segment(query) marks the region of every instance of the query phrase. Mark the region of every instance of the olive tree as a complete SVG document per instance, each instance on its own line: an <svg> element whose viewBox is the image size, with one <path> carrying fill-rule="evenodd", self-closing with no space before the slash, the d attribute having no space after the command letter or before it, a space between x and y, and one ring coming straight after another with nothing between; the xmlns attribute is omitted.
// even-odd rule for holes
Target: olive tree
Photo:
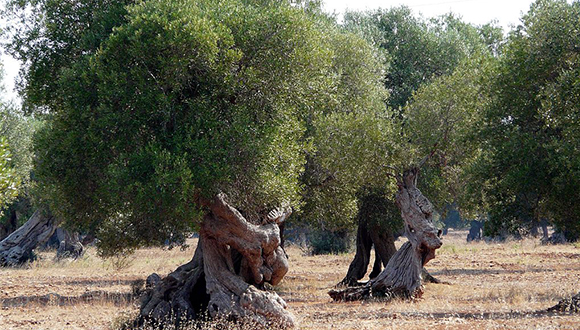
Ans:
<svg viewBox="0 0 580 330"><path fill-rule="evenodd" d="M357 220L356 253L344 279L338 285L355 285L365 276L370 260L371 248L375 249L375 262L369 277L374 278L389 261L396 251L394 240L405 230L394 196L397 188L393 188L395 181L388 174L401 173L407 168L412 168L417 162L437 149L438 156L447 153L462 142L457 140L447 141L438 144L426 135L441 137L445 129L440 122L451 119L447 110L450 106L457 117L464 105L448 106L444 104L467 103L458 97L470 98L475 93L455 93L444 84L452 84L464 89L479 82L475 81L466 86L462 86L461 76L477 79L465 69L454 76L455 70L471 58L488 55L498 50L498 32L502 31L491 24L476 26L463 22L452 14L428 20L413 15L409 8L400 7L366 12L352 12L345 14L345 28L360 34L381 51L387 69L382 73L384 87L390 93L385 100L387 107L382 110L383 118L378 120L390 122L384 143L373 142L366 152L371 155L376 154L383 155L381 159L374 159L362 166L358 163L352 167L359 171L365 171L372 180L357 180L350 185L344 181L336 185L343 191L350 187L353 211L349 214L343 213L344 218ZM435 166L434 157L423 166L420 186L434 202L435 212L441 214L446 205L455 201L451 198L453 188L450 184L449 175L454 174L457 178L457 170L453 171L451 166ZM437 281L425 271L422 275L430 281ZM327 162L344 166L345 160ZM348 162L357 162L358 157L348 158ZM472 103L477 103L477 96ZM465 128L474 126L470 123Z"/></svg>
<svg viewBox="0 0 580 330"><path fill-rule="evenodd" d="M130 4L97 0L63 2L47 0L29 2L30 10L20 0L13 3L14 12L22 12L31 29L14 35L11 51L25 61L22 90L29 110L43 114L48 122L35 137L35 174L39 181L37 188L57 218L98 232L101 255L123 253L144 245L162 245L168 240L182 243L184 234L198 229L200 237L193 259L158 282L143 299L138 322L162 322L172 318L179 322L204 315L246 317L263 324L290 326L295 322L284 301L273 292L261 290L269 283L276 286L288 270L288 262L280 244L280 226L301 203L303 185L300 180L309 154L314 153L314 140L335 113L347 115L380 103L379 75L365 82L378 69L363 61L375 55L361 38L343 33L315 12L280 1L229 0L218 2L206 0L152 0ZM75 28L70 34L62 33L62 25Z"/></svg>
<svg viewBox="0 0 580 330"><path fill-rule="evenodd" d="M543 218L551 219L570 240L580 238L580 230L578 226L577 181L578 166L574 150L578 147L577 121L578 103L578 57L580 53L578 36L580 5L579 1L540 0L533 3L528 12L521 18L522 24L509 35L495 75L487 87L491 96L490 103L485 112L484 121L479 133L484 154L474 166L475 181L482 190L490 208L489 235L499 235L502 231L512 233L534 233Z"/></svg>

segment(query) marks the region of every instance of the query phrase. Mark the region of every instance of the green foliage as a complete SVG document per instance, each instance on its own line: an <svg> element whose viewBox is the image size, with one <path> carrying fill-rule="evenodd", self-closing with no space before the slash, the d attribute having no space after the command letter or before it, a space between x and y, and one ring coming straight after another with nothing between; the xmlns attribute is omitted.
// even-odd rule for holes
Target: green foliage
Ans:
<svg viewBox="0 0 580 330"><path fill-rule="evenodd" d="M401 232L404 226L400 211L394 200L394 195L392 191L375 187L373 188L366 188L361 190L358 197L360 204L357 216L359 221L365 221L369 230L377 230L395 232Z"/></svg>
<svg viewBox="0 0 580 330"><path fill-rule="evenodd" d="M432 82L421 87L414 95L413 100L405 109L405 133L414 148L412 158L418 159L432 154L422 170L422 179L419 183L420 187L439 210L444 210L448 204L458 203L464 216L473 216L478 212L484 212L481 197L474 193L470 194L470 169L481 153L481 147L476 137L478 128L483 120L483 111L490 101L484 87L494 71L496 60L488 54L473 55L472 57L461 62L452 74L435 78Z"/></svg>
<svg viewBox="0 0 580 330"><path fill-rule="evenodd" d="M509 230L522 228L530 230L543 216L553 219L557 226L570 233L572 238L577 238L580 232L577 219L580 214L576 206L578 186L577 175L578 171L577 156L578 141L577 136L578 91L579 55L580 3L575 1L570 4L559 0L537 0L522 20L522 25L510 34L495 77L490 85L492 101L485 114L485 124L481 131L484 154L476 166L480 184L491 207L490 214L491 221Z"/></svg>
<svg viewBox="0 0 580 330"><path fill-rule="evenodd" d="M0 137L0 212L8 204L17 197L20 183L20 179L16 173L15 169L10 165L11 159L11 154L6 141L5 137Z"/></svg>
<svg viewBox="0 0 580 330"><path fill-rule="evenodd" d="M94 53L98 50L102 41L108 37L114 27L124 23L126 13L125 6L134 1L100 0L74 0L70 1L52 0L8 0L2 15L8 22L4 32L10 41L7 45L7 50L13 57L27 64L21 68L21 76L22 80L18 86L23 97L23 107L30 112L43 112L56 106L66 95L62 92L59 80L61 70L74 64L78 59Z"/></svg>
<svg viewBox="0 0 580 330"><path fill-rule="evenodd" d="M0 196L0 226L7 221L11 211L17 209L22 215L28 215L29 201L30 174L32 167L32 154L31 150L32 136L33 132L39 125L38 121L24 115L16 110L16 106L9 101L4 100L0 96L0 135L1 145L0 176ZM0 65L0 79L3 75L2 68ZM4 87L0 85L0 92L4 92Z"/></svg>
<svg viewBox="0 0 580 330"><path fill-rule="evenodd" d="M309 235L309 243L310 253L314 255L333 254L345 253L349 251L352 239L348 233L348 231L334 231L318 229L314 229Z"/></svg>
<svg viewBox="0 0 580 330"><path fill-rule="evenodd" d="M450 74L462 60L486 47L495 48L502 31L490 24L478 28L463 22L458 18L450 14L427 21L413 14L409 8L403 6L384 10L382 9L365 13L352 12L345 15L345 24L347 28L367 35L369 39L388 54L389 62L388 70L384 78L384 84L390 94L387 104L390 108L397 110L406 105L411 99L414 91L434 77Z"/></svg>
<svg viewBox="0 0 580 330"><path fill-rule="evenodd" d="M477 149L471 141L468 148L460 146L468 139L466 131L475 125L473 115L481 100L477 92L481 69L477 67L500 42L501 30L490 24L480 28L467 24L450 14L428 21L417 17L406 7L364 13L350 12L345 17L345 28L364 37L380 50L378 60L387 64L383 72L383 83L389 94L386 100L387 109L367 110L366 116L372 117L362 125L355 127L356 119L345 119L343 132L349 132L344 140L349 141L338 146L328 142L336 138L336 134L324 136L325 147L333 148L335 154L327 159L327 168L336 169L328 171L341 189L329 189L339 204L343 200L350 201L349 213L335 213L333 224L340 223L343 228L354 223L345 219L354 219L356 213L374 218L400 219L399 211L394 207L384 208L389 205L393 206L394 182L391 175L417 162L431 152L437 140L446 139L438 147L438 156L457 159L444 160L445 166L431 161L423 171L420 182L422 187L433 200L440 211L446 204L455 200L460 194L458 186L463 183L462 179L463 166L474 158ZM391 230L396 230L400 225L399 221L387 221ZM450 87L464 90L459 95L455 93L449 98ZM452 75L458 65L466 67L459 73ZM335 173L344 173L346 178L337 180ZM480 59L468 64L470 57ZM339 208L332 208L333 211L346 211ZM467 148L471 153L463 155ZM377 195L369 192L382 191ZM322 214L322 210L317 210L317 214ZM476 73L470 72L475 67ZM364 202L372 199L373 203Z"/></svg>
<svg viewBox="0 0 580 330"><path fill-rule="evenodd" d="M33 159L32 148L32 137L35 131L42 125L40 121L32 117L26 116L19 111L12 104L4 104L0 106L0 136L6 137L6 142L9 144L12 155L12 163L17 174L22 180L27 188L31 182L31 175Z"/></svg>
<svg viewBox="0 0 580 330"><path fill-rule="evenodd" d="M302 180L305 186L303 211L299 218L322 230L344 232L353 229L358 209L357 193L363 186L373 184L384 188L392 184L386 174L396 152L396 133L389 112L385 110L384 101L388 97L381 82L384 60L380 53L362 38L350 33L340 34L337 31L332 45L334 53L331 76L336 78L336 94L329 105L314 113L308 132L311 138L313 149L308 155L308 160Z"/></svg>
<svg viewBox="0 0 580 330"><path fill-rule="evenodd" d="M9 202L0 207L0 224L7 223L13 212L18 212L19 216L19 222L15 225L19 225L33 213L32 202L33 197L31 192L32 180L31 176L32 170L32 136L34 132L41 124L41 122L30 117L25 116L19 112L10 104L0 105L0 136L4 137L5 141L9 147L10 155L10 160L8 164L19 183L17 191L13 191L16 195ZM11 230L16 229L11 227L16 224L13 223L8 226Z"/></svg>
<svg viewBox="0 0 580 330"><path fill-rule="evenodd" d="M421 176L421 185L440 210L461 196L464 183L464 168L477 157L477 147L470 135L476 124L479 110L484 102L479 83L489 63L492 51L499 49L501 30L490 24L480 28L464 23L452 14L428 21L415 17L407 7L363 13L350 12L345 15L345 29L359 35L376 48L372 57L362 53L345 57L362 59L377 69L373 72L365 71L365 66L351 63L352 72L366 73L366 81L373 82L381 81L386 90L362 84L357 78L354 86L365 86L367 91L377 91L370 95L383 95L383 100L376 99L360 111L338 112L324 115L318 121L314 136L315 153L309 158L304 180L307 186L303 218L326 230L346 230L354 227L357 217L368 217L368 221L383 221L385 227L395 231L400 225L400 214L392 199L395 189L393 175L427 155L439 140L437 160L433 159ZM353 86L348 84L342 94L352 99ZM342 52L348 55L350 47L343 47ZM454 72L459 65L461 70Z"/></svg>

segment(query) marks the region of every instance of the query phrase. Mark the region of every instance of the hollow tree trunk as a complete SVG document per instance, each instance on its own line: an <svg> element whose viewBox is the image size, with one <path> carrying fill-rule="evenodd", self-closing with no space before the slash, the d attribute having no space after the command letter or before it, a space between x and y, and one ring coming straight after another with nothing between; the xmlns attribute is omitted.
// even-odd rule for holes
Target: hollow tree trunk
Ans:
<svg viewBox="0 0 580 330"><path fill-rule="evenodd" d="M41 210L37 210L26 223L0 242L0 266L13 266L21 264L29 260L33 257L33 250L40 244L46 242L56 229L55 218Z"/></svg>
<svg viewBox="0 0 580 330"><path fill-rule="evenodd" d="M280 235L279 226L291 213L290 209L272 211L259 223L251 223L244 218L241 213L227 203L224 195L220 194L206 204L208 211L201 225L199 243L193 258L189 263L179 267L147 292L142 301L138 325L171 322L177 324L204 316L205 312L212 317L223 317L249 320L265 326L274 324L284 327L294 326L294 317L286 310L286 304L276 293L260 290L267 283L277 285L289 269L285 253L280 246ZM148 282L156 282L152 277Z"/></svg>
<svg viewBox="0 0 580 330"><path fill-rule="evenodd" d="M396 195L396 201L405 224L405 235L409 240L394 254L383 271L375 278L370 280L365 286L361 287L348 288L343 290L330 290L329 295L335 300L359 300L371 297L393 297L397 296L410 297L416 297L422 295L422 269L427 262L435 257L435 252L442 244L439 237L440 233L434 226L432 217L433 207L429 200L415 187L419 168L414 168L404 172L398 183L399 189Z"/></svg>

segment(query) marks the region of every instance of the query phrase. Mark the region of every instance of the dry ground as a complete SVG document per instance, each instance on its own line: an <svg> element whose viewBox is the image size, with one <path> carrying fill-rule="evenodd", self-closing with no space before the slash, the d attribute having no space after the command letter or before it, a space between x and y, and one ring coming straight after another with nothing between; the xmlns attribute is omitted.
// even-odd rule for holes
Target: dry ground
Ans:
<svg viewBox="0 0 580 330"><path fill-rule="evenodd" d="M432 274L451 285L432 284L426 285L424 297L416 301L333 303L326 292L345 275L353 254L322 256L307 256L296 246L288 247L291 269L277 290L286 301L299 322L299 329L573 329L580 329L580 315L548 316L526 316L525 312L548 308L562 299L580 291L580 245L542 246L535 240L514 241L503 243L465 243L466 232L450 232L437 256L427 267ZM164 275L191 258L196 243L192 239L190 248L184 251L155 249L142 249L129 259L112 262L99 259L92 248L80 261L52 261L55 252L41 252L42 259L24 268L0 270L0 329L110 329L137 310L136 305L128 300L132 282L144 278L153 272Z"/></svg>

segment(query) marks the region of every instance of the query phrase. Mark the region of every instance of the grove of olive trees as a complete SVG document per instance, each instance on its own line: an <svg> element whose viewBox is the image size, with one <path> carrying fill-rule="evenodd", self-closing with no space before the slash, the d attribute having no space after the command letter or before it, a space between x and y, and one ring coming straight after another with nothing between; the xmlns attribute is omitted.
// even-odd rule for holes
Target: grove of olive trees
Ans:
<svg viewBox="0 0 580 330"><path fill-rule="evenodd" d="M580 102L580 1L537 0L515 29L505 33L493 24L474 26L451 14L432 19L418 17L407 7L347 13L341 23L323 12L318 2L267 0L125 0L9 0L2 15L8 20L6 52L23 62L18 89L23 100L22 109L3 107L0 135L0 219L4 237L0 242L0 266L15 266L33 258L33 250L59 227L96 236L98 253L103 257L129 254L142 247L183 244L190 233L197 232L200 239L192 259L163 278L151 275L133 326L179 324L208 316L250 320L262 327L294 327L297 321L285 302L271 287L280 284L291 266L282 245L285 223L332 232L356 233L356 255L340 284L347 287L328 292L334 300L354 300L378 297L420 298L426 278L435 281L424 268L442 245L439 221L451 204L465 217L485 219L484 236L531 234L545 218L569 241L580 238L580 173L578 109ZM373 246L376 259L368 283L359 282L366 274ZM409 240L396 251L395 240L399 232Z"/></svg>

